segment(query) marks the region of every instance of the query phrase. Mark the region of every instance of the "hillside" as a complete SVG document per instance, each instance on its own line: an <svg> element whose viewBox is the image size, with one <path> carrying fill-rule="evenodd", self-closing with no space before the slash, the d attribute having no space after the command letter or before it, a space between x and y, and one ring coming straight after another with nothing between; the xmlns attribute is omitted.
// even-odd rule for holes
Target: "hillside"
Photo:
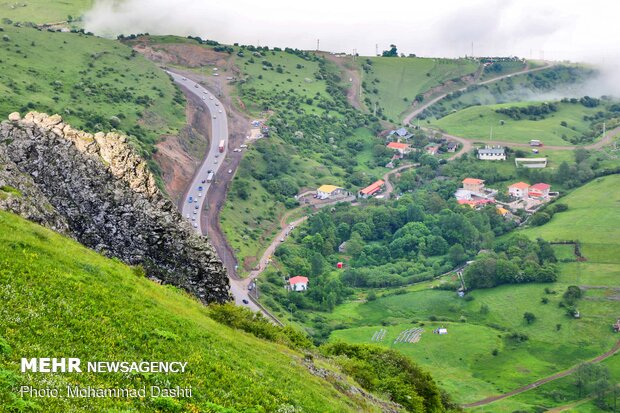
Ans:
<svg viewBox="0 0 620 413"><path fill-rule="evenodd" d="M18 2L8 0L0 1L0 16L19 22L30 22L38 24L64 22L69 20L69 15L74 20L79 18L82 14L90 9L94 5L94 0L64 0L60 1L40 0L23 0Z"/></svg>
<svg viewBox="0 0 620 413"><path fill-rule="evenodd" d="M457 85L463 85L462 77L475 74L479 67L478 62L466 59L419 58L415 57L402 58L393 57L360 57L357 61L362 73L363 100L370 111L374 111L375 102L379 116L393 123L399 123L401 114L409 108L416 98L423 99L423 94L438 86Z"/></svg>
<svg viewBox="0 0 620 413"><path fill-rule="evenodd" d="M492 140L520 143L528 143L532 139L541 140L545 145L562 146L574 145L575 141L591 142L590 134L597 112L602 111L603 107L589 107L579 104L566 103L556 101L542 102L524 102L470 107L444 117L432 123L448 134L473 139L478 139L482 142L489 140L492 134ZM534 108L542 110L546 107L556 107L554 111L531 116L515 113L520 109Z"/></svg>
<svg viewBox="0 0 620 413"><path fill-rule="evenodd" d="M6 212L0 212L0 337L0 403L5 411L65 412L70 411L145 411L176 412L184 411L227 412L301 411L308 412L377 412L388 406L365 398L363 392L354 392L352 380L345 377L333 363L325 360L305 361L302 353L219 324L209 317L209 309L175 288L159 285L140 276L140 270L103 257L66 238ZM125 375L119 374L41 374L18 375L20 357L52 357L60 355L88 360L142 361L187 361L188 374L152 374ZM19 397L13 392L16 385L61 387L68 385L138 388L143 385L192 386L192 398L148 398L143 399L87 398L80 399ZM330 371L338 375L338 384L330 379ZM327 380L315 375L311 371L322 371Z"/></svg>
<svg viewBox="0 0 620 413"><path fill-rule="evenodd" d="M17 111L24 113L32 110L48 113L58 113L77 128L107 131L117 129L131 135L133 143L140 147L142 156L150 160L161 135L178 133L184 124L184 98L172 83L166 74L149 61L123 44L112 40L76 33L51 32L1 23L0 57L3 69L0 75L0 92L4 96L0 103L0 117L4 119L10 113ZM151 161L152 170L157 171L157 166Z"/></svg>

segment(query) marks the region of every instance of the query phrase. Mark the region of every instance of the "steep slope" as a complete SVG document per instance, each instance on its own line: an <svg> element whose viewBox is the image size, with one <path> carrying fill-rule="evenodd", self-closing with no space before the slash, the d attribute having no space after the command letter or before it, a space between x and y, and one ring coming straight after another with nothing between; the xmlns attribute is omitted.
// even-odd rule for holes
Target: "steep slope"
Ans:
<svg viewBox="0 0 620 413"><path fill-rule="evenodd" d="M136 275L138 271L116 261L105 258L60 235L8 213L0 211L0 357L0 411L67 412L71 411L120 412L356 412L400 411L398 406L381 401L363 391L327 359L306 357L302 353L227 327L212 320L206 307L174 288L162 286ZM116 373L94 374L18 374L20 357L79 357L83 361L173 361L188 362L186 372L178 374L126 374ZM22 399L15 391L22 385L55 388L66 394L66 385L101 388L137 388L156 385L168 388L192 386L192 396L184 398L37 398L26 395Z"/></svg>
<svg viewBox="0 0 620 413"><path fill-rule="evenodd" d="M132 265L142 265L148 275L184 288L206 302L229 300L228 281L222 265L209 243L194 233L171 202L159 191L145 161L141 159L127 143L127 138L116 133L98 133L94 135L76 130L63 123L61 116L30 113L22 119L14 112L10 122L4 122L0 127L0 155L9 161L3 166L5 175L28 176L30 180L12 181L16 193L23 193L33 186L43 195L25 202L45 206L48 202L56 211L58 218L66 220L71 234L83 244L109 256L116 257ZM10 208L16 213L23 212L18 208Z"/></svg>

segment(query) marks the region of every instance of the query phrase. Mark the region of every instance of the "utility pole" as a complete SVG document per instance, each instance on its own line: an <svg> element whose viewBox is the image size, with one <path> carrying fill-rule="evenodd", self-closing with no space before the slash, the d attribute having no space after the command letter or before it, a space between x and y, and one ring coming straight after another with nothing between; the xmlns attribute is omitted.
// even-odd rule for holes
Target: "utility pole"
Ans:
<svg viewBox="0 0 620 413"><path fill-rule="evenodd" d="M473 59L474 55L474 43L472 40L471 45L471 56Z"/></svg>
<svg viewBox="0 0 620 413"><path fill-rule="evenodd" d="M379 56L378 44L375 45L376 51L376 56Z"/></svg>
<svg viewBox="0 0 620 413"><path fill-rule="evenodd" d="M317 44L316 51L318 52L320 49L320 39L317 39Z"/></svg>

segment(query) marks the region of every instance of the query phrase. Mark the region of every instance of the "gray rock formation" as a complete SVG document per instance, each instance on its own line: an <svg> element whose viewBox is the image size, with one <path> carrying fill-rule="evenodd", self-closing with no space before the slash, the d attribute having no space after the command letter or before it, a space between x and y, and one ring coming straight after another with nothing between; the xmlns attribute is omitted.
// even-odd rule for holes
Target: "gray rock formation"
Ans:
<svg viewBox="0 0 620 413"><path fill-rule="evenodd" d="M4 184L19 191L0 199L0 206L61 232L68 232L81 243L106 255L119 258L130 265L142 265L148 275L182 288L195 295L205 302L222 302L230 299L228 279L222 264L208 241L196 234L170 201L160 192L146 164L129 146L125 137L116 133L103 133L91 134L76 130L63 122L61 117L32 112L21 119L18 114L11 114L10 121L0 124L0 188Z"/></svg>

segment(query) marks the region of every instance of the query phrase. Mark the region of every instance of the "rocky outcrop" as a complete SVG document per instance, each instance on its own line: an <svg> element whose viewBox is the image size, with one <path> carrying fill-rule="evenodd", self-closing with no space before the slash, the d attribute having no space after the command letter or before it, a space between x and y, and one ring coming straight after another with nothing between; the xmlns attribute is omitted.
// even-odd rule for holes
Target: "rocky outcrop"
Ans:
<svg viewBox="0 0 620 413"><path fill-rule="evenodd" d="M51 217L40 216L36 221L56 229L65 223L72 236L85 245L109 256L116 257L131 265L142 265L148 275L183 288L206 302L222 302L230 299L228 280L224 268L206 239L196 234L170 201L161 193L145 161L135 154L124 136L117 133L101 133L91 134L76 130L63 122L61 117L32 112L21 119L18 114L12 114L9 121L0 125L0 167L6 161L3 174L11 177L13 186L23 193L21 203L48 205ZM23 190L29 183L33 189L33 197ZM24 216L20 208L6 208ZM17 176L28 181L19 183Z"/></svg>

